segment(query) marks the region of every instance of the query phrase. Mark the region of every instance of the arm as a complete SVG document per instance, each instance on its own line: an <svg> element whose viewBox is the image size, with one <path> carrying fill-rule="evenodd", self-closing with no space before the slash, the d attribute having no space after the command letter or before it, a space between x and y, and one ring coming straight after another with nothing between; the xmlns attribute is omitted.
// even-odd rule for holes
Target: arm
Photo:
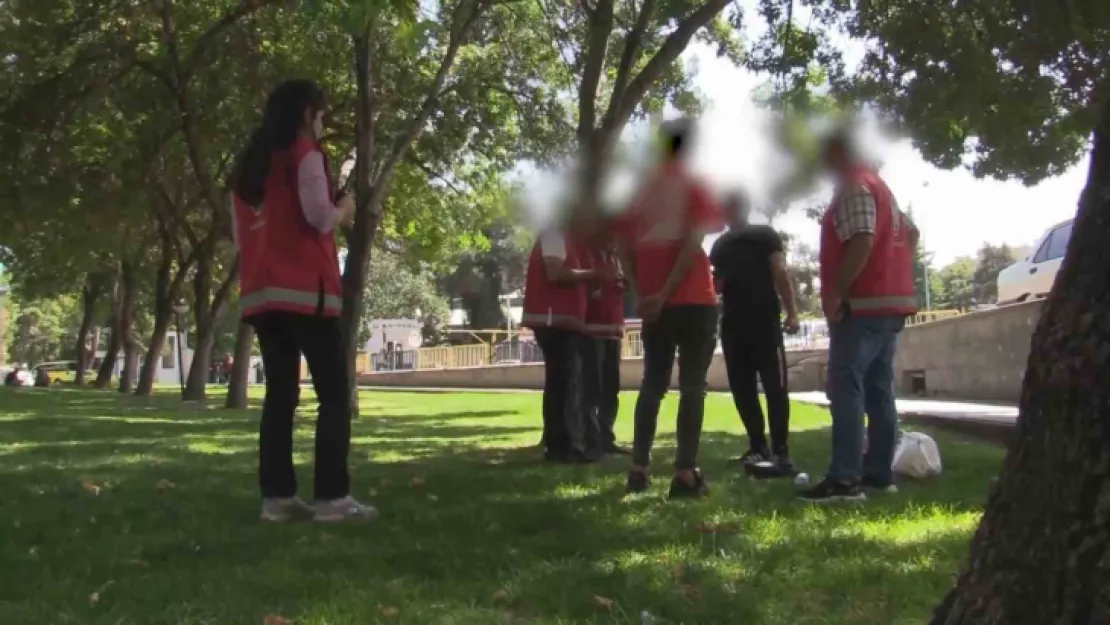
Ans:
<svg viewBox="0 0 1110 625"><path fill-rule="evenodd" d="M796 318L797 314L794 285L787 268L785 256L782 252L775 252L770 256L773 281L778 295L783 304L784 309L787 317L791 319Z"/></svg>
<svg viewBox="0 0 1110 625"><path fill-rule="evenodd" d="M702 246L705 236L720 231L723 224L721 213L715 202L705 188L695 183L690 189L687 207L687 232L682 246L660 293L656 294L664 301L668 300L689 273L696 255L702 253Z"/></svg>
<svg viewBox="0 0 1110 625"><path fill-rule="evenodd" d="M342 212L333 202L324 164L324 155L318 151L314 151L303 157L298 166L298 194L305 219L311 226L322 234L330 233L341 219Z"/></svg>
<svg viewBox="0 0 1110 625"><path fill-rule="evenodd" d="M835 210L834 217L837 236L845 243L844 255L838 270L833 287L835 295L842 301L847 301L849 289L858 277L869 257L873 246L877 211L875 200L866 188L860 187L848 190Z"/></svg>
<svg viewBox="0 0 1110 625"><path fill-rule="evenodd" d="M540 236L540 249L544 264L545 275L550 281L568 284L574 284L595 279L601 274L597 269L577 269L568 267L566 260L567 253L565 240L561 234L554 232L547 232Z"/></svg>

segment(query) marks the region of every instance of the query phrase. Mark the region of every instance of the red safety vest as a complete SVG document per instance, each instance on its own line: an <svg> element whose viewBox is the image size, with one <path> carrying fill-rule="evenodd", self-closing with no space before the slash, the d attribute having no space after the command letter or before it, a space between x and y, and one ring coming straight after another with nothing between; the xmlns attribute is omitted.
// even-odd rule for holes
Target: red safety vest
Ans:
<svg viewBox="0 0 1110 625"><path fill-rule="evenodd" d="M554 327L577 331L583 331L587 305L587 287L581 283L566 285L549 280L546 274L540 242L538 240L531 251L526 272L524 299L521 322L522 326L532 328ZM568 267L574 269L590 268L590 264L584 249L570 238L564 235L566 251L566 262Z"/></svg>
<svg viewBox="0 0 1110 625"><path fill-rule="evenodd" d="M918 309L913 276L913 264L914 250L910 249L908 231L902 213L897 210L889 188L878 175L865 169L857 169L848 176L847 184L864 186L874 198L876 205L876 223L872 250L863 269L849 290L848 305L853 316L907 315L916 313ZM837 235L832 210L841 200L842 190L838 190L822 219L819 262L821 287L824 293L831 292L843 257L845 245Z"/></svg>
<svg viewBox="0 0 1110 625"><path fill-rule="evenodd" d="M342 304L339 266L333 233L320 233L306 221L300 202L297 179L300 162L313 151L322 151L317 143L307 138L299 138L289 149L271 154L270 174L265 181L265 199L261 207L250 207L237 196L233 198L240 258L240 302L243 318L269 311L285 311L334 317L339 316Z"/></svg>
<svg viewBox="0 0 1110 625"><path fill-rule="evenodd" d="M622 339L624 332L624 312L623 289L618 279L605 282L600 288L590 291L587 306L585 322L587 333L603 338ZM610 251L593 248L590 252L594 266L600 266L608 264L616 268L616 259Z"/></svg>

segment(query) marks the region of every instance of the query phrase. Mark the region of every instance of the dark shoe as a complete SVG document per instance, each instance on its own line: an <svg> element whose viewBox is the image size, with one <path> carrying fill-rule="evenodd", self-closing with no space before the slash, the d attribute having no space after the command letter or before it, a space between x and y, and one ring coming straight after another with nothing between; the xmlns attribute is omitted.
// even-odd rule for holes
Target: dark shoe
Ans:
<svg viewBox="0 0 1110 625"><path fill-rule="evenodd" d="M750 449L741 456L729 459L727 463L730 466L739 466L744 467L768 461L773 457L768 451L763 450Z"/></svg>
<svg viewBox="0 0 1110 625"><path fill-rule="evenodd" d="M831 503L845 501L862 501L866 499L866 495L858 484L841 482L833 479L827 478L812 488L799 494L798 499L812 503Z"/></svg>
<svg viewBox="0 0 1110 625"><path fill-rule="evenodd" d="M794 468L788 456L774 456L764 461L744 465L746 474L757 479L764 479L784 477L793 477L795 474Z"/></svg>
<svg viewBox="0 0 1110 625"><path fill-rule="evenodd" d="M650 477L646 472L636 471L630 471L627 476L626 489L628 493L641 493L647 491L650 486Z"/></svg>
<svg viewBox="0 0 1110 625"><path fill-rule="evenodd" d="M670 487L669 498L674 499L680 499L684 498L693 499L705 498L710 493L701 469L694 469L694 475L695 479L692 485L683 480L677 475L673 478Z"/></svg>
<svg viewBox="0 0 1110 625"><path fill-rule="evenodd" d="M632 452L630 449L624 448L619 446L615 444L610 444L604 448L604 452L611 455L630 456Z"/></svg>
<svg viewBox="0 0 1110 625"><path fill-rule="evenodd" d="M895 494L899 491L896 484L893 480L887 481L881 481L872 476L863 476L860 483L860 487L884 494Z"/></svg>

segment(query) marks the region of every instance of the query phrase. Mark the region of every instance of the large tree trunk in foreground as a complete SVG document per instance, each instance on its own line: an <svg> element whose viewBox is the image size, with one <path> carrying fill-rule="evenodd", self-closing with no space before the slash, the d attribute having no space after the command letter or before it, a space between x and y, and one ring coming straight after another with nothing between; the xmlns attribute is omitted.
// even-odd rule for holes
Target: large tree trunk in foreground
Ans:
<svg viewBox="0 0 1110 625"><path fill-rule="evenodd" d="M1108 101L1095 136L1087 187L1083 194L1067 254L1033 337L1020 406L1020 417L1003 469L971 545L969 565L935 614L932 625L1101 625L1110 623L1110 311L1110 157L1110 105Z"/></svg>
<svg viewBox="0 0 1110 625"><path fill-rule="evenodd" d="M342 279L343 301L340 321L343 332L343 349L348 368L348 377L352 418L357 418L359 413L356 374L355 370L358 350L358 337L364 306L364 290L371 259L371 245L381 218L381 202L376 200L373 186L374 114L372 95L372 67L370 34L367 30L354 38L355 67L357 88L356 111L356 161L354 169L356 208L354 221L347 235L347 253Z"/></svg>
<svg viewBox="0 0 1110 625"><path fill-rule="evenodd" d="M253 327L248 324L241 323L238 330L234 351L232 369L229 376L228 388L225 407L235 409L245 409L248 404L247 392L251 370L250 362L254 336Z"/></svg>

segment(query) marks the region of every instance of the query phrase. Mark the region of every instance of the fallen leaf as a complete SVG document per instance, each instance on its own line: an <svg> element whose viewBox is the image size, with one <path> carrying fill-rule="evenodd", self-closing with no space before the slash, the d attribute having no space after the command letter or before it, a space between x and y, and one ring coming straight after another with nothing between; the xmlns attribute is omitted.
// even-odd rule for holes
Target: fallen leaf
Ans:
<svg viewBox="0 0 1110 625"><path fill-rule="evenodd" d="M424 486L425 482L424 478L419 476L414 476L411 481L411 486L415 488L419 488Z"/></svg>
<svg viewBox="0 0 1110 625"><path fill-rule="evenodd" d="M376 497L378 496L378 492L377 490L372 488L368 491L368 495L371 497Z"/></svg>
<svg viewBox="0 0 1110 625"><path fill-rule="evenodd" d="M280 615L274 614L268 614L264 616L263 625L292 625L291 621Z"/></svg>
<svg viewBox="0 0 1110 625"><path fill-rule="evenodd" d="M139 559L134 559L130 561L130 564L134 566L140 566L144 567L149 566L149 563L143 560Z"/></svg>
<svg viewBox="0 0 1110 625"><path fill-rule="evenodd" d="M82 488L87 492L95 496L99 495L100 491L100 487L91 480L86 479L82 481Z"/></svg>
<svg viewBox="0 0 1110 625"><path fill-rule="evenodd" d="M402 589L405 581L401 578L397 578L392 580L387 584L387 588L393 591L396 591Z"/></svg>
<svg viewBox="0 0 1110 625"><path fill-rule="evenodd" d="M95 605L99 603L100 597L99 592L94 592L89 595L88 601L89 600L90 605Z"/></svg>
<svg viewBox="0 0 1110 625"><path fill-rule="evenodd" d="M438 500L438 496L433 494L429 494L428 496L428 500L432 502L437 502Z"/></svg>
<svg viewBox="0 0 1110 625"><path fill-rule="evenodd" d="M500 589L493 594L492 599L496 602L505 602L509 600L510 594L506 589Z"/></svg>
<svg viewBox="0 0 1110 625"><path fill-rule="evenodd" d="M176 485L172 482L165 479L161 479L157 484L157 489L160 491L171 490L176 488Z"/></svg>
<svg viewBox="0 0 1110 625"><path fill-rule="evenodd" d="M380 481L379 485L384 488L385 487L387 487L390 483L390 481L386 478L382 478Z"/></svg>
<svg viewBox="0 0 1110 625"><path fill-rule="evenodd" d="M398 608L390 606L379 606L378 610L380 615L386 618L394 618L398 616L400 612Z"/></svg>
<svg viewBox="0 0 1110 625"><path fill-rule="evenodd" d="M606 611L612 611L614 604L613 600L596 594L593 598L596 608Z"/></svg>

